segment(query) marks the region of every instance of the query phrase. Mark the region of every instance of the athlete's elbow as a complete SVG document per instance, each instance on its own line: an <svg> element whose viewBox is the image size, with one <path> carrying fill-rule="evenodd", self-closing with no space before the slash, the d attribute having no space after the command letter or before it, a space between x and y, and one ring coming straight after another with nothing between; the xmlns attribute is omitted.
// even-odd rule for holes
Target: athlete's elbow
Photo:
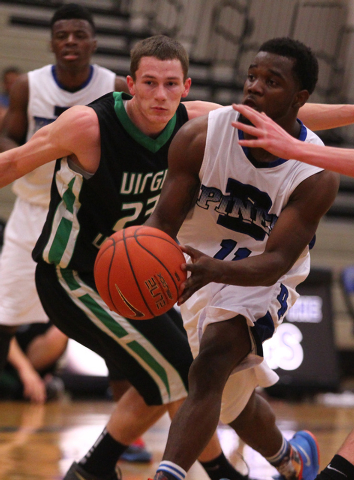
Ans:
<svg viewBox="0 0 354 480"><path fill-rule="evenodd" d="M278 265L273 268L269 268L264 280L263 286L269 287L275 284L291 269L292 265L290 263Z"/></svg>

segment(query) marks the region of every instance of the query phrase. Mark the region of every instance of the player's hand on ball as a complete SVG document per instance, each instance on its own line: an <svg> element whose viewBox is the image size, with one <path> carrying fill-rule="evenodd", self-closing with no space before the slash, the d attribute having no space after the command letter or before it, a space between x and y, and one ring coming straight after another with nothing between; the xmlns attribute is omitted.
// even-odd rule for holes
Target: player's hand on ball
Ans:
<svg viewBox="0 0 354 480"><path fill-rule="evenodd" d="M183 290L178 302L178 306L182 304L198 290L208 283L217 281L216 278L216 263L218 261L211 257L192 247L180 245L182 251L191 257L192 263L182 264L181 269L191 273L181 286Z"/></svg>

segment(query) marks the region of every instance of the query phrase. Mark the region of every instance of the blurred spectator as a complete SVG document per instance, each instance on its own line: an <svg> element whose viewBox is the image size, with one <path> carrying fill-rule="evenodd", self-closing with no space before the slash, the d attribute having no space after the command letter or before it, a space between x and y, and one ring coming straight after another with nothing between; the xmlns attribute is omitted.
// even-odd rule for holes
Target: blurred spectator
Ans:
<svg viewBox="0 0 354 480"><path fill-rule="evenodd" d="M66 349L68 339L63 333L49 322L45 324L41 323L36 323L20 327L15 336L11 341L7 364L3 373L0 377L0 398L21 400L19 399L26 399L33 403L43 403L48 400L57 399L64 391L64 385L61 379L55 376L56 369L58 361Z"/></svg>
<svg viewBox="0 0 354 480"><path fill-rule="evenodd" d="M21 73L17 67L8 67L3 71L2 78L2 92L0 95L0 126L2 121L9 106L9 94L12 86L18 77Z"/></svg>

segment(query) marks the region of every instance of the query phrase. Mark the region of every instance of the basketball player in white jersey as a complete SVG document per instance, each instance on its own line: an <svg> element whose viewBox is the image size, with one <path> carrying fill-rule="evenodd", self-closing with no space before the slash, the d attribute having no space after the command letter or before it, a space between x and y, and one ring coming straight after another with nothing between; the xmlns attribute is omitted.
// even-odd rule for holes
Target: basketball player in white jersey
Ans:
<svg viewBox="0 0 354 480"><path fill-rule="evenodd" d="M17 146L30 138L39 128L52 122L66 109L75 105L85 105L102 95L111 91L128 91L125 79L107 69L90 63L92 55L96 49L95 27L91 13L84 7L74 4L67 4L57 10L51 19L51 48L55 56L55 64L48 65L20 76L13 86L9 108L0 133L0 152ZM55 163L54 158L52 163L42 166L13 183L13 190L17 197L10 217L5 230L4 243L0 259L0 372L5 364L10 339L19 325L48 321L37 294L34 279L35 263L32 259L31 252L41 232L48 210L50 195L50 187Z"/></svg>
<svg viewBox="0 0 354 480"><path fill-rule="evenodd" d="M294 158L303 162L333 171L348 176L354 177L354 150L332 147L324 147L313 144L304 144L295 138L291 136L283 129L266 115L259 113L245 105L234 105L234 109L249 119L252 125L247 125L240 122L233 122L232 125L248 134L247 138L239 141L239 144L248 148L262 148L277 156L284 158ZM337 452L326 467L316 478L316 480L341 480L354 478L354 431L353 429Z"/></svg>
<svg viewBox="0 0 354 480"><path fill-rule="evenodd" d="M286 480L314 480L318 471L318 448L313 435L305 431L299 432L288 442L276 427L274 415L269 405L255 394L255 387L270 385L274 374L263 361L262 343L271 336L297 298L296 286L306 278L310 269L309 247L321 218L330 207L337 193L339 181L338 176L325 170L276 157L260 149L241 148L238 142L243 132L232 128L231 123L239 118L231 106L212 111L209 115L189 122L181 128L172 142L169 151L169 170L158 205L146 224L161 229L173 237L177 236L190 260L182 267L190 273L179 301L184 323L195 360L189 370L189 395L172 421L164 456L154 480L182 480L215 429L219 418L236 430L239 436L268 460ZM318 64L310 49L301 43L288 38L265 41L250 66L244 88L243 103L259 111L264 111L291 135L306 143L321 144L320 139L297 120L298 109L307 101L317 82Z"/></svg>

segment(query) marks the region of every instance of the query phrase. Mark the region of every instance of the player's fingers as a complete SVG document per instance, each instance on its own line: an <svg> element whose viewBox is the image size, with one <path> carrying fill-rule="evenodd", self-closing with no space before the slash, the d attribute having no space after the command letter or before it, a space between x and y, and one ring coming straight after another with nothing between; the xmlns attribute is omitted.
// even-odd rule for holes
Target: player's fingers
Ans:
<svg viewBox="0 0 354 480"><path fill-rule="evenodd" d="M180 296L177 303L179 307L181 305L191 297L196 290L188 288L185 288L181 295Z"/></svg>
<svg viewBox="0 0 354 480"><path fill-rule="evenodd" d="M260 140L257 138L255 139L248 139L238 140L238 144L241 146L245 146L250 148L254 148L259 147Z"/></svg>
<svg viewBox="0 0 354 480"><path fill-rule="evenodd" d="M181 292L180 296L178 300L178 305L180 305L183 303L195 293L202 285L201 285L199 280L194 277L194 279L192 276L188 277L186 281L182 283L181 288Z"/></svg>
<svg viewBox="0 0 354 480"><path fill-rule="evenodd" d="M247 125L241 122L237 121L233 121L231 124L233 127L243 131L253 136L259 136L260 132L261 133L260 129L250 125Z"/></svg>
<svg viewBox="0 0 354 480"><path fill-rule="evenodd" d="M201 252L194 248L188 245L184 245L182 246L181 247L182 251L188 255L192 258L192 260L199 258L201 254Z"/></svg>
<svg viewBox="0 0 354 480"><path fill-rule="evenodd" d="M232 106L234 110L238 111L240 113L244 116L248 118L251 122L257 125L263 120L264 120L264 114L262 117L262 113L258 112L252 108L246 105L238 104L233 104Z"/></svg>

